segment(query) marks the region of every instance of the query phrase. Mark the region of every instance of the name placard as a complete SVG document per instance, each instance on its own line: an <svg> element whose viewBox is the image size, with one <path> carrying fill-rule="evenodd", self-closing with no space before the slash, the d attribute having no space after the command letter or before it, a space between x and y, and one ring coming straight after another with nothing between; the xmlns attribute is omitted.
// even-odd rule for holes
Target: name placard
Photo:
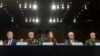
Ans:
<svg viewBox="0 0 100 56"><path fill-rule="evenodd" d="M72 45L75 46L83 46L83 43L81 42L73 42Z"/></svg>
<svg viewBox="0 0 100 56"><path fill-rule="evenodd" d="M53 42L43 42L43 45L53 45Z"/></svg>
<svg viewBox="0 0 100 56"><path fill-rule="evenodd" d="M0 41L0 45L3 45L3 43L4 42Z"/></svg>
<svg viewBox="0 0 100 56"><path fill-rule="evenodd" d="M96 46L100 46L100 42L96 42L95 44Z"/></svg>
<svg viewBox="0 0 100 56"><path fill-rule="evenodd" d="M22 45L28 45L28 43L26 42L17 42L16 46L17 45L19 46Z"/></svg>

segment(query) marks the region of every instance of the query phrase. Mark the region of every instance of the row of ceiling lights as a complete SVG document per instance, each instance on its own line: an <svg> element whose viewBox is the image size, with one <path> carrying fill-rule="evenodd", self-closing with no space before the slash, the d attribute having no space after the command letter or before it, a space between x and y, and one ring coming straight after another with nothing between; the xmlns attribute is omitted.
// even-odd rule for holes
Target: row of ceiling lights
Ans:
<svg viewBox="0 0 100 56"><path fill-rule="evenodd" d="M26 16L25 20L26 24L28 22L39 23L40 21L41 20L37 17L38 18L27 18Z"/></svg>
<svg viewBox="0 0 100 56"><path fill-rule="evenodd" d="M71 4L67 4L67 7L64 3L60 5L53 2L51 6L52 11L53 10L60 9L65 9L65 6L68 10L69 9Z"/></svg>
<svg viewBox="0 0 100 56"><path fill-rule="evenodd" d="M61 20L57 19L49 19L49 23L51 23L62 22L62 18ZM55 5L54 2L52 6L51 5L52 10L59 9L59 5ZM34 9L36 10L38 8L36 4L36 2L33 6ZM33 22L39 23L39 19L35 19L37 20L33 19ZM90 3L88 1L88 3L84 5L84 9L85 9L87 9L87 5ZM76 23L76 17L78 17L78 15L74 18L73 22ZM4 7L3 6L2 2L1 4L0 2L0 8ZM25 2L24 8L27 8L27 4ZM71 8L70 7L70 5L67 5L67 9ZM32 8L32 4L31 5L30 3L29 8ZM64 4L62 4L62 9L64 9ZM11 21L14 22L14 19L13 16ZM20 9L22 6L20 3L19 5ZM26 19L25 22L28 22L28 19ZM29 21L31 22L31 18ZM82 12L83 10L83 9L81 10ZM80 11L79 14L80 16Z"/></svg>
<svg viewBox="0 0 100 56"><path fill-rule="evenodd" d="M26 9L27 8L33 9L36 10L38 9L38 5L36 3L34 4L29 4L29 6L26 2L23 7L21 3L19 5L19 8L23 8L22 7Z"/></svg>
<svg viewBox="0 0 100 56"><path fill-rule="evenodd" d="M37 3L31 4L33 3L29 4L25 2L24 7L20 2L19 4L19 8L26 8L24 9L28 8L36 10L38 10L38 6ZM71 4L67 4L67 7L65 4L64 6L64 3L60 5L53 2L51 6L52 11L53 10L59 9L62 8L60 9L65 9L65 6L66 6L67 9L69 9ZM71 2L70 1L70 3L71 3Z"/></svg>
<svg viewBox="0 0 100 56"><path fill-rule="evenodd" d="M26 24L28 22L39 23L40 21L40 19L38 18L27 18L26 16L25 20ZM62 19L55 18L51 19L51 17L48 22L51 23L62 23Z"/></svg>

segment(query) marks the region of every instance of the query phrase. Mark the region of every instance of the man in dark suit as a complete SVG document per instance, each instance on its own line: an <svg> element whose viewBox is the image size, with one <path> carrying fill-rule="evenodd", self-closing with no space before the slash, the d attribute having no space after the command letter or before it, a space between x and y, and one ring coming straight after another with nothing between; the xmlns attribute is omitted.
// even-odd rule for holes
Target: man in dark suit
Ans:
<svg viewBox="0 0 100 56"><path fill-rule="evenodd" d="M65 40L65 44L68 45L72 45L73 42L78 42L76 39L75 41L74 34L73 32L69 32L68 35L68 39Z"/></svg>
<svg viewBox="0 0 100 56"><path fill-rule="evenodd" d="M17 41L18 40L13 39L13 33L14 32L11 31L7 32L7 38L9 39L5 40L4 41L4 45L13 46L15 46Z"/></svg>

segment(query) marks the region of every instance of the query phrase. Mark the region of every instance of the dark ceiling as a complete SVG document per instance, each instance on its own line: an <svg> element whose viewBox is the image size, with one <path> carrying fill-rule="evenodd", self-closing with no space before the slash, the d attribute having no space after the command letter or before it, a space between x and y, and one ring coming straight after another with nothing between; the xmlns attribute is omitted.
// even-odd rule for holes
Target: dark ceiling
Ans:
<svg viewBox="0 0 100 56"><path fill-rule="evenodd" d="M100 24L99 21L100 23L100 1L98 0L0 0L0 3L4 4L3 5L2 9L1 7L0 10L0 27L29 27L44 28L69 28L73 27L77 25L77 27L82 28L84 28L88 26L89 28L89 25L95 25ZM29 7L30 4L35 4L33 3L38 2L36 3L38 6L37 10L35 10L31 8L24 8L25 3L27 3L27 7ZM54 4L59 5L59 9L52 10L51 7L51 6L53 3L54 1ZM58 22L52 23L49 22L49 20L50 18L55 19L53 18L58 19ZM32 19L38 17L39 19L39 23L36 23L32 22L33 20ZM26 17L29 21L30 19L30 17L32 21L30 22L26 22L25 23ZM64 4L64 9L61 8L62 4ZM21 6L23 7L19 8L19 4L23 5ZM67 5L69 5L69 9L68 7ZM86 4L86 9L85 7Z"/></svg>

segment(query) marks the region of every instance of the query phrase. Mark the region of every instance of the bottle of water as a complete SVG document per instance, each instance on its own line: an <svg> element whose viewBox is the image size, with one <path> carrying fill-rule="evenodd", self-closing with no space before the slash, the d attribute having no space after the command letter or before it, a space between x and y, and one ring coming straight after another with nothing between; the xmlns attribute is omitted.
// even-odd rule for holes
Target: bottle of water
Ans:
<svg viewBox="0 0 100 56"><path fill-rule="evenodd" d="M38 44L40 47L42 44L42 43L41 39L39 39Z"/></svg>

